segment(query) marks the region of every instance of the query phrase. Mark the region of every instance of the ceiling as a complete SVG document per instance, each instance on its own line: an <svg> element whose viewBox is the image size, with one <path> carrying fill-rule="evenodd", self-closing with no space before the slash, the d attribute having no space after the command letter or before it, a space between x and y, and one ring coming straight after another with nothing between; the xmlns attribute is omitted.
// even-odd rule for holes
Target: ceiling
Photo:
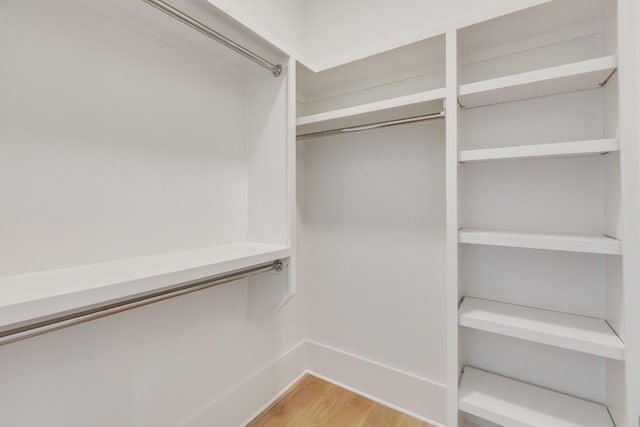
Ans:
<svg viewBox="0 0 640 427"><path fill-rule="evenodd" d="M313 71L321 71L434 36L450 30L543 3L550 0L404 0L201 0L207 1Z"/></svg>

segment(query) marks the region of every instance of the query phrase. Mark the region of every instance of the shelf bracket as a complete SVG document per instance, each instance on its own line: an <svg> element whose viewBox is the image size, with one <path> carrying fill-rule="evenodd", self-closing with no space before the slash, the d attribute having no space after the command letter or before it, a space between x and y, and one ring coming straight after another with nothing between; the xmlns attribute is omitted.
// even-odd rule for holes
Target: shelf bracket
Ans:
<svg viewBox="0 0 640 427"><path fill-rule="evenodd" d="M617 68L614 68L613 70L607 77L604 81L598 84L599 87L604 87L615 73L617 72Z"/></svg>

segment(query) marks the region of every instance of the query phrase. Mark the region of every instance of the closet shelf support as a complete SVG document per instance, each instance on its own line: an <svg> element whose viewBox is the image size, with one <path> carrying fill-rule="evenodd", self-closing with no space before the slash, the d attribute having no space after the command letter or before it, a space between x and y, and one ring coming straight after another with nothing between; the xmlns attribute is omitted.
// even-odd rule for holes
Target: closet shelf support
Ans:
<svg viewBox="0 0 640 427"><path fill-rule="evenodd" d="M418 116L381 122L373 123L323 131L297 135L296 140L303 140L335 135L352 133L396 126L402 125L406 125L421 122L445 118L445 112L443 111L438 113Z"/></svg>
<svg viewBox="0 0 640 427"><path fill-rule="evenodd" d="M616 66L606 78L603 82L599 83L599 87L604 87L617 71L617 67Z"/></svg>
<svg viewBox="0 0 640 427"><path fill-rule="evenodd" d="M288 265L286 260L277 259L273 261L225 273L177 284L147 292L133 295L78 309L64 312L53 315L34 319L30 321L0 329L0 345L11 343L58 330L140 307L191 293L252 276L271 271L280 272Z"/></svg>
<svg viewBox="0 0 640 427"><path fill-rule="evenodd" d="M259 65L271 71L274 77L280 76L283 69L280 64L274 64L270 62L246 48L214 30L208 26L170 5L162 0L142 0L155 7L161 11L220 43L226 47L238 53Z"/></svg>

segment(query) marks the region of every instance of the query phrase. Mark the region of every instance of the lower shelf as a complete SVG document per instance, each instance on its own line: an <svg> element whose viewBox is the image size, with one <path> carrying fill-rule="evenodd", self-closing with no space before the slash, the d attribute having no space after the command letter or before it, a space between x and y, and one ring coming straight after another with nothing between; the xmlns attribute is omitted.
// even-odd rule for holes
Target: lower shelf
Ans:
<svg viewBox="0 0 640 427"><path fill-rule="evenodd" d="M501 425L516 426L573 427L579 426L586 427L613 427L614 425L607 408L601 405L493 374L470 367L465 367L459 387L459 410Z"/></svg>
<svg viewBox="0 0 640 427"><path fill-rule="evenodd" d="M610 237L601 235L573 234L526 232L470 229L464 228L459 231L459 243L522 248L565 251L615 255L620 255L622 250L621 241Z"/></svg>
<svg viewBox="0 0 640 427"><path fill-rule="evenodd" d="M619 144L617 139L600 139L598 140L591 140L549 143L542 144L481 149L467 150L460 151L459 156L459 162L471 162L493 160L526 159L554 158L561 157L578 156L600 154L619 151Z"/></svg>
<svg viewBox="0 0 640 427"><path fill-rule="evenodd" d="M624 344L611 328L605 320L596 318L576 315L469 297L465 297L459 309L459 322L462 326L517 338L618 360L624 360Z"/></svg>
<svg viewBox="0 0 640 427"><path fill-rule="evenodd" d="M20 326L25 323L62 313L138 294L189 281L227 273L291 256L290 248L281 246L256 243L237 243L233 244L156 255L22 275L0 278L0 332Z"/></svg>

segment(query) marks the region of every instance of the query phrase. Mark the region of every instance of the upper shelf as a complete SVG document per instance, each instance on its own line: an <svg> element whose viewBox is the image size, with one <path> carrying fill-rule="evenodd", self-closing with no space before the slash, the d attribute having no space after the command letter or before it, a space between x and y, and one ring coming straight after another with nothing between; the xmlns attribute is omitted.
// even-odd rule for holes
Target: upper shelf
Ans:
<svg viewBox="0 0 640 427"><path fill-rule="evenodd" d="M297 119L297 134L316 132L351 126L356 126L371 123L398 119L425 114L437 113L443 110L441 101L445 96L445 88L441 88L418 93L350 107L301 117Z"/></svg>
<svg viewBox="0 0 640 427"><path fill-rule="evenodd" d="M530 426L563 427L581 426L586 427L614 427L613 423L606 407L598 404L497 375L469 367L465 367L459 386L459 410L474 415L500 425L513 426Z"/></svg>
<svg viewBox="0 0 640 427"><path fill-rule="evenodd" d="M459 89L459 101L463 107L475 107L495 104L525 99L571 92L600 87L617 68L617 57L613 55L557 66L471 83L461 85Z"/></svg>
<svg viewBox="0 0 640 427"><path fill-rule="evenodd" d="M470 297L465 297L459 309L459 322L461 326L491 332L534 342L619 360L624 360L624 344L607 323L601 319L594 318L493 301Z"/></svg>
<svg viewBox="0 0 640 427"><path fill-rule="evenodd" d="M459 156L459 162L470 162L492 160L525 159L533 159L591 155L619 151L619 144L617 139L600 139L596 140L591 140L551 143L531 145L505 147L484 149L464 150L460 151Z"/></svg>
<svg viewBox="0 0 640 427"><path fill-rule="evenodd" d="M620 255L622 248L621 241L616 239L601 235L523 232L469 229L464 228L459 231L459 243L510 247L578 252L615 255Z"/></svg>
<svg viewBox="0 0 640 427"><path fill-rule="evenodd" d="M207 277L214 276L288 257L291 250L282 246L253 243L238 243L228 245L162 254L64 269L6 277L0 279L0 293L2 297L0 304L0 331L17 327L24 323L48 316L146 292L160 289L164 287Z"/></svg>

